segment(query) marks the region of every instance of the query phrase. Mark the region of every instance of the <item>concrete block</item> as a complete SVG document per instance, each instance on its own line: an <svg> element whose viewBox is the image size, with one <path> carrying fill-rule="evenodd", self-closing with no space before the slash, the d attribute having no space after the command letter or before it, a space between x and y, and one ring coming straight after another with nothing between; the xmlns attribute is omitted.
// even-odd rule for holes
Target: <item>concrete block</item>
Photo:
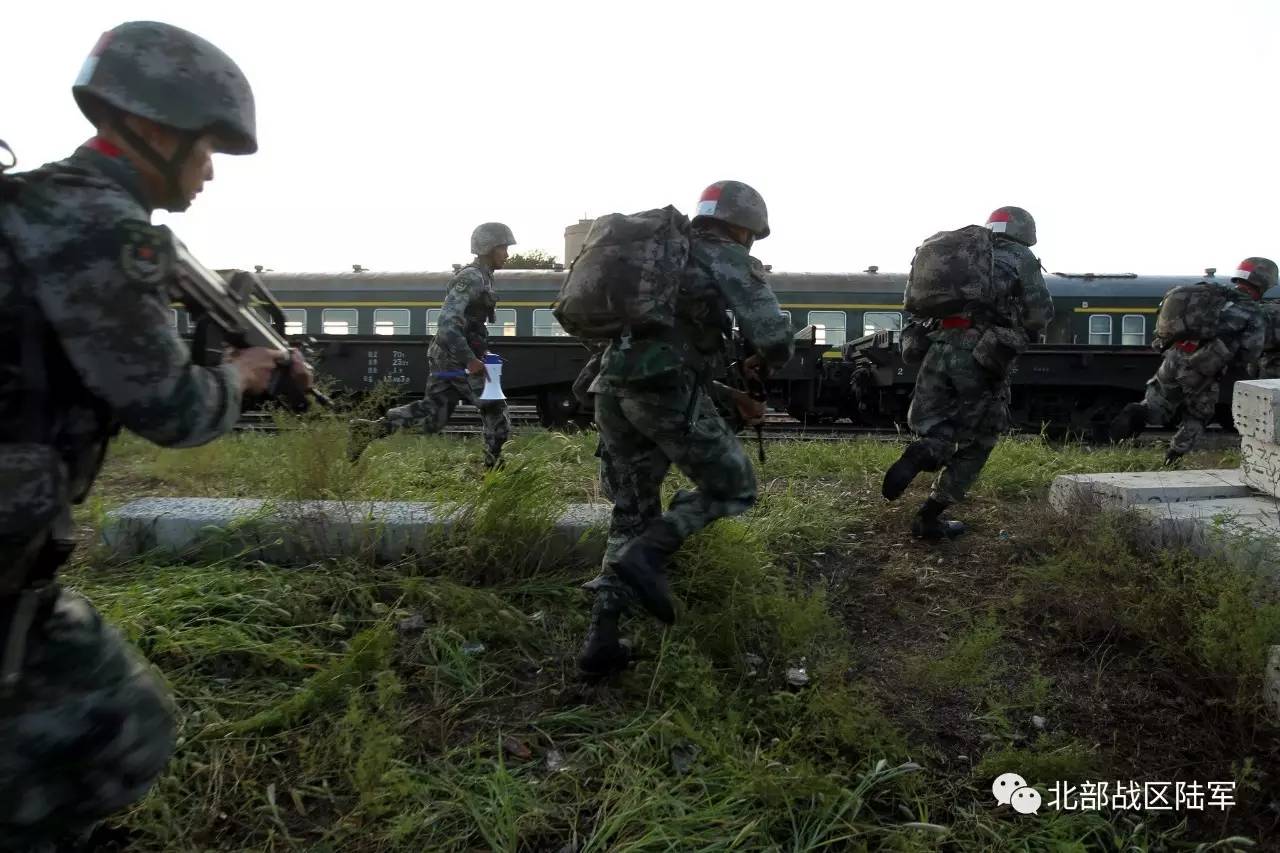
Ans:
<svg viewBox="0 0 1280 853"><path fill-rule="evenodd" d="M1269 441L1241 435L1241 466L1244 482L1255 490L1274 497L1280 497L1280 446Z"/></svg>
<svg viewBox="0 0 1280 853"><path fill-rule="evenodd" d="M119 558L151 553L172 559L243 557L284 565L295 565L333 557L357 557L386 563L414 554L429 553L440 538L469 520L467 507L439 507L420 502L269 501L250 499L192 498L150 498L134 501L109 513L102 534L103 544ZM573 504L541 535L528 542L531 559L573 559L591 562L601 559L612 507L602 504Z"/></svg>
<svg viewBox="0 0 1280 853"><path fill-rule="evenodd" d="M1240 435L1273 444L1280 444L1280 379L1236 381L1233 391L1232 413L1235 426Z"/></svg>
<svg viewBox="0 0 1280 853"><path fill-rule="evenodd" d="M1081 503L1104 508L1118 508L1132 505L1178 503L1190 501L1215 500L1250 496L1252 492L1244 481L1240 469L1214 469L1210 470L1105 473L1095 474L1063 475L1056 478L1051 485L1049 498L1051 506L1059 512L1068 512Z"/></svg>

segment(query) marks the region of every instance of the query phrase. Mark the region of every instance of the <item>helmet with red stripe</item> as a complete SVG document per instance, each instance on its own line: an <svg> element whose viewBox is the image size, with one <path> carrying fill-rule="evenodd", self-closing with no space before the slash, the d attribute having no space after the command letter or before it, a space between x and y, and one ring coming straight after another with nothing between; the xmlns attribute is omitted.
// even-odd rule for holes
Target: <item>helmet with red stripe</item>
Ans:
<svg viewBox="0 0 1280 853"><path fill-rule="evenodd" d="M1027 246L1033 246L1037 242L1035 222L1031 214L1024 209L1014 206L1005 206L997 209L990 214L985 226L994 233L1002 234L1006 237Z"/></svg>
<svg viewBox="0 0 1280 853"><path fill-rule="evenodd" d="M1276 286L1280 273L1275 262L1269 259L1261 257L1250 257L1240 262L1232 276L1232 282L1246 284L1253 293L1254 299L1259 299L1270 289Z"/></svg>
<svg viewBox="0 0 1280 853"><path fill-rule="evenodd" d="M730 180L717 182L707 187L701 195L693 222L697 223L701 219L712 219L749 230L758 240L767 237L770 232L766 203L760 193L746 183Z"/></svg>
<svg viewBox="0 0 1280 853"><path fill-rule="evenodd" d="M85 116L96 124L112 110L139 116L171 128L192 133L210 133L217 142L217 150L229 154L251 154L257 150L255 102L248 80L233 60L217 47L193 33L168 24L147 21L135 21L119 25L103 34L86 60L71 91Z"/></svg>

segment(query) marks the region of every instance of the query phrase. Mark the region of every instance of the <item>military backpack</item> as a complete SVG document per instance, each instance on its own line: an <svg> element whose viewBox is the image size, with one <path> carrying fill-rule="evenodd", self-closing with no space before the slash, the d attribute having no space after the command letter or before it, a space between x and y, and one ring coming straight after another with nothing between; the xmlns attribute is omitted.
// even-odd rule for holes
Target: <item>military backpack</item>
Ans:
<svg viewBox="0 0 1280 853"><path fill-rule="evenodd" d="M1169 291L1160 304L1155 333L1158 338L1167 343L1191 340L1206 340L1216 337L1220 311L1228 300L1228 291L1216 283L1200 282L1193 285L1180 286Z"/></svg>
<svg viewBox="0 0 1280 853"><path fill-rule="evenodd" d="M918 318L944 318L964 313L976 307L996 309L997 305L996 281L992 232L985 227L974 225L956 230L938 232L929 238L915 251L904 296L904 310Z"/></svg>
<svg viewBox="0 0 1280 853"><path fill-rule="evenodd" d="M632 214L610 214L597 219L589 231L580 254L574 261L552 309L556 318L567 333L581 338L601 340L648 334L658 335L674 327L681 283L690 253L690 221L672 206Z"/></svg>

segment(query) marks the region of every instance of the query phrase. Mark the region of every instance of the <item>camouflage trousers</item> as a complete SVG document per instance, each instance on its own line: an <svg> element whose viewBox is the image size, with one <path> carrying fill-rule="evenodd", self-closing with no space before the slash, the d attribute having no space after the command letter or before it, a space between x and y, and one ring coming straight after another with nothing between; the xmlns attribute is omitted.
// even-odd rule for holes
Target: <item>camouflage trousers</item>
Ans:
<svg viewBox="0 0 1280 853"><path fill-rule="evenodd" d="M1218 381L1197 372L1187 365L1188 355L1174 346L1165 351L1162 361L1154 377L1147 383L1144 402L1149 419L1167 428L1180 421L1179 427L1170 441L1169 449L1178 454L1187 454L1204 433L1206 426L1214 417L1220 391Z"/></svg>
<svg viewBox="0 0 1280 853"><path fill-rule="evenodd" d="M595 394L595 419L601 433L601 487L614 503L601 576L586 586L596 591L607 611L626 612L634 595L609 568L627 542L645 534L651 525L665 522L681 541L720 518L742 514L756 502L756 481L753 466L737 437L717 411L711 399L700 390L691 430L685 411L603 393ZM664 514L661 504L661 487L673 463L694 483L697 489L677 491Z"/></svg>
<svg viewBox="0 0 1280 853"><path fill-rule="evenodd" d="M40 845L83 832L99 820L141 799L164 768L175 747L174 711L167 690L142 656L78 594L52 588L49 601L29 633L20 682L0 700L0 850L40 849Z"/></svg>
<svg viewBox="0 0 1280 853"><path fill-rule="evenodd" d="M932 457L942 468L932 487L931 498L952 505L962 500L978 477L1001 434L1009 428L1009 410L1010 390L1007 376L995 376L973 359L973 348L979 337L977 330L970 329L960 333L948 332L946 338L931 345L919 370L908 415L908 425L928 447Z"/></svg>
<svg viewBox="0 0 1280 853"><path fill-rule="evenodd" d="M511 424L506 401L479 401L485 382L483 373L461 379L444 379L433 376L429 378L424 397L407 405L390 409L384 414L389 429L403 429L420 425L425 434L439 433L449 421L458 403L465 402L477 406L481 419L486 462L497 462L503 446L510 437ZM439 369L433 364L433 372Z"/></svg>

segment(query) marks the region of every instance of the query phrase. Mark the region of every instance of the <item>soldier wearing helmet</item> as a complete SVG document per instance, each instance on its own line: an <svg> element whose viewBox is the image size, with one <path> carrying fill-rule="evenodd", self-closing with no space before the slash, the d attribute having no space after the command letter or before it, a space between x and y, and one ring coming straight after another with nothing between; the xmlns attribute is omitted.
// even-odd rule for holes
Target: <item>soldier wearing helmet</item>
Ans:
<svg viewBox="0 0 1280 853"><path fill-rule="evenodd" d="M426 434L438 433L445 427L458 403L464 401L478 406L481 415L486 468L499 464L502 448L510 434L510 420L505 400L481 400L485 382L484 358L488 350L488 323L495 323L497 298L493 283L493 273L506 263L509 247L517 242L510 228L501 222L488 222L475 227L469 244L475 259L456 273L449 285L438 323L438 330L428 353L430 373L423 398L404 406L392 408L381 419L353 421L348 455L354 463L372 441L403 428L419 425Z"/></svg>
<svg viewBox="0 0 1280 853"><path fill-rule="evenodd" d="M1155 375L1148 381L1143 401L1129 404L1111 424L1112 440L1136 437L1151 422L1168 426L1181 422L1167 449L1165 465L1174 465L1191 450L1215 415L1222 379L1233 366L1256 376L1267 339L1267 320L1260 301L1265 293L1277 285L1277 263L1262 257L1249 257L1239 263L1231 278L1234 287L1226 291L1224 301L1211 303L1217 308L1216 324L1211 318L1212 337L1171 341L1153 339L1153 346L1163 350L1163 357ZM1208 281L1200 284L1218 288Z"/></svg>
<svg viewBox="0 0 1280 853"><path fill-rule="evenodd" d="M668 337L631 336L611 342L600 358L599 372L590 387L601 437L601 481L614 504L602 575L586 586L596 592L589 631L577 660L583 674L598 678L626 667L630 653L619 635L619 620L636 603L668 625L674 621L674 606L666 577L666 562L688 536L718 519L743 513L757 500L754 469L735 432L718 411L713 397L745 423L763 418L764 404L709 380L723 372L731 329L727 314L731 310L756 354L745 361L746 370L758 374L786 363L793 352L792 330L766 280L763 266L748 252L754 241L770 234L766 204L756 189L737 181L719 181L704 189L691 224L689 256L675 310L675 328ZM661 487L673 464L692 480L696 489L679 491L663 513Z"/></svg>
<svg viewBox="0 0 1280 853"><path fill-rule="evenodd" d="M154 209L184 210L212 175L212 153L248 154L256 149L253 97L243 73L225 54L198 36L167 24L133 21L103 34L73 87L74 98L97 134L68 158L23 174L0 177L0 545L0 742L0 846L35 847L88 831L95 821L138 800L162 771L174 746L174 723L170 697L141 655L81 597L59 587L56 574L75 546L70 507L87 497L111 436L124 427L161 446L186 447L204 444L233 429L244 394L265 392L277 362L269 349L245 349L217 368L193 366L188 348L170 326L169 289L175 270L170 237L150 224Z"/></svg>
<svg viewBox="0 0 1280 853"><path fill-rule="evenodd" d="M939 471L929 497L912 520L912 534L927 540L952 538L966 531L963 522L940 518L947 508L963 499L984 466L999 437L1009 427L1009 374L1017 354L1038 337L1053 318L1052 300L1044 282L1039 261L1029 248L1036 243L1035 221L1026 210L1008 205L992 212L985 225L992 232L993 304L972 306L961 315L928 321L928 347L919 371L908 416L910 429L918 436L887 471L881 487L884 498L896 501L921 471Z"/></svg>

